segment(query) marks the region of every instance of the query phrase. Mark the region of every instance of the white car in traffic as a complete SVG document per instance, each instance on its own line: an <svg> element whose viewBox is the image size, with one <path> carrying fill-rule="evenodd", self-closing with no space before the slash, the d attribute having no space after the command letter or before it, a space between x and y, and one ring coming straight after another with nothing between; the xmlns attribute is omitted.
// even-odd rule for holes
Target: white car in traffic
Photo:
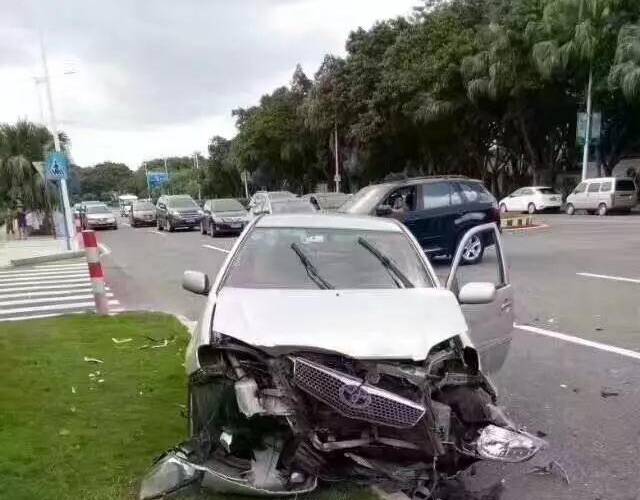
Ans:
<svg viewBox="0 0 640 500"><path fill-rule="evenodd" d="M560 210L562 205L562 195L550 187L538 186L524 187L517 190L501 200L499 204L501 212L526 212L533 214L540 211L551 210Z"/></svg>

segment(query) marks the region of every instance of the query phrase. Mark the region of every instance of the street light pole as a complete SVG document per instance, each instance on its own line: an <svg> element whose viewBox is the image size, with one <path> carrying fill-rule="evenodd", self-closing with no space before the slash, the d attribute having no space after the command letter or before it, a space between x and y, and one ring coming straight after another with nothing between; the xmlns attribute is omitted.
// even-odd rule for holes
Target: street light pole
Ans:
<svg viewBox="0 0 640 500"><path fill-rule="evenodd" d="M593 74L593 70L590 66L588 85L587 86L587 95L586 124L583 153L582 174L582 181L586 180L588 173L588 167L590 147L591 137L592 111L592 96Z"/></svg>
<svg viewBox="0 0 640 500"><path fill-rule="evenodd" d="M151 199L151 191L150 184L147 167L147 161L143 162L143 166L144 168L147 185L148 191L148 197L150 201Z"/></svg>
<svg viewBox="0 0 640 500"><path fill-rule="evenodd" d="M340 186L341 178L339 170L339 149L338 140L337 121L334 121L334 141L335 155L334 153L335 159L335 174L334 178L335 184L335 192L340 192Z"/></svg>
<svg viewBox="0 0 640 500"><path fill-rule="evenodd" d="M54 142L55 152L61 152L61 145L60 143L52 96L51 84L49 74L45 48L42 33L40 33L40 43L42 62L44 75L43 79L45 84L46 92L48 103L50 127ZM66 242L68 251L73 249L74 228L68 194L66 178L60 178L60 188L63 205L64 217L66 233Z"/></svg>
<svg viewBox="0 0 640 500"><path fill-rule="evenodd" d="M199 161L198 157L199 153L196 151L195 153L194 151L194 164L196 171L196 177L198 189L198 200L201 200L201 189L199 173Z"/></svg>

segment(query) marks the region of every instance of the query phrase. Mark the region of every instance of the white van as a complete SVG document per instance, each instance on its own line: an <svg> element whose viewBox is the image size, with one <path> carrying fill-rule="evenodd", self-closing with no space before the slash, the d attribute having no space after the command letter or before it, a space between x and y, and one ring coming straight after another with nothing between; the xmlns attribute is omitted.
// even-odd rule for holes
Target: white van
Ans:
<svg viewBox="0 0 640 500"><path fill-rule="evenodd" d="M580 183L567 198L566 203L566 213L570 215L574 214L576 210L585 210L590 213L596 213L602 216L606 215L610 211L620 211L629 212L638 202L636 183L630 178L605 177L588 179Z"/></svg>

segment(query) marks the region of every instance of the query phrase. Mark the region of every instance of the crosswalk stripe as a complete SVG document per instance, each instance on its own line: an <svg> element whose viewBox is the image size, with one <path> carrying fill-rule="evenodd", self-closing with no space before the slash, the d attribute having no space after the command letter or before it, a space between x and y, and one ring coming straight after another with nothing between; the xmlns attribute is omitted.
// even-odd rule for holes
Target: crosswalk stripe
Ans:
<svg viewBox="0 0 640 500"><path fill-rule="evenodd" d="M0 284L0 292L5 293L11 292L48 290L70 289L84 288L91 285L89 280L80 280L76 282L70 282L64 283L56 282L60 284L50 285L46 284L37 286L23 286L24 284L19 286L9 287L2 287Z"/></svg>
<svg viewBox="0 0 640 500"><path fill-rule="evenodd" d="M21 277L17 278L13 277L6 279L1 280L0 284L6 284L20 282L27 282L31 281L33 282L56 281L60 279L83 278L88 278L89 276L88 271L83 273L67 274L68 275L57 277Z"/></svg>
<svg viewBox="0 0 640 500"><path fill-rule="evenodd" d="M54 263L48 263L38 264L34 266L28 268L46 268L65 267L81 265L85 265L86 261L83 259L81 260L77 260L65 261L64 263L61 261Z"/></svg>
<svg viewBox="0 0 640 500"><path fill-rule="evenodd" d="M4 273L0 272L0 281L7 279L15 278L20 277L30 277L53 276L62 276L71 275L88 271L88 267L83 268L85 269L80 268L72 270L64 270L42 271L13 271Z"/></svg>
<svg viewBox="0 0 640 500"><path fill-rule="evenodd" d="M62 312L45 314L41 314L21 316L15 316L13 317L0 319L0 322L17 321L27 320L32 319L41 319L55 317L60 316L64 314L80 314L88 311L72 311L70 312Z"/></svg>
<svg viewBox="0 0 640 500"><path fill-rule="evenodd" d="M64 265L46 266L29 268L29 270L43 271L62 270L71 270L86 267L88 263L84 262L81 262L83 263Z"/></svg>
<svg viewBox="0 0 640 500"><path fill-rule="evenodd" d="M61 302L83 300L93 299L94 295L92 293L88 294L74 295L68 296L50 297L12 300L0 302L0 307L18 306L22 304L26 305L35 304L40 304ZM106 293L106 297L113 297L113 293ZM0 309L0 314L2 313L2 309Z"/></svg>
<svg viewBox="0 0 640 500"><path fill-rule="evenodd" d="M81 293L92 293L92 289L89 285L84 285L80 288L68 289L64 288L46 291L27 291L16 293L0 294L0 300L10 299L24 297L28 298L32 297L47 296L51 297L56 296L71 295Z"/></svg>
<svg viewBox="0 0 640 500"><path fill-rule="evenodd" d="M76 302L68 304L57 304L41 306L27 307L8 309L0 310L0 318L4 315L18 314L21 313L37 312L59 310L89 309L95 307L95 303L92 299L91 301L80 302ZM108 300L109 305L120 305L119 300Z"/></svg>

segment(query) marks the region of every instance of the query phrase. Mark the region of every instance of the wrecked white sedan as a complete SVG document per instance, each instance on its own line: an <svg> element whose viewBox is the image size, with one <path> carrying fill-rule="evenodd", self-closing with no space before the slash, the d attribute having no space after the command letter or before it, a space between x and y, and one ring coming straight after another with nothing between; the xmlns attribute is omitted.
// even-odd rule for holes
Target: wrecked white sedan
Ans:
<svg viewBox="0 0 640 500"><path fill-rule="evenodd" d="M203 488L220 493L271 496L297 495L312 491L320 481L347 480L391 486L417 498L433 498L441 478L451 476L482 459L518 462L531 458L545 443L517 428L496 405L496 391L487 374L500 368L508 351L513 321L512 295L498 229L492 224L473 228L462 238L446 287L442 285L416 240L400 223L389 219L332 215L304 214L258 217L244 230L212 285L205 274L187 270L182 286L195 293L208 295L207 305L189 346L185 363L189 377L190 440L160 458L143 482L140 498L160 498L166 494ZM491 231L495 240L499 283L469 282L458 290L456 276L464 244L479 231Z"/></svg>

